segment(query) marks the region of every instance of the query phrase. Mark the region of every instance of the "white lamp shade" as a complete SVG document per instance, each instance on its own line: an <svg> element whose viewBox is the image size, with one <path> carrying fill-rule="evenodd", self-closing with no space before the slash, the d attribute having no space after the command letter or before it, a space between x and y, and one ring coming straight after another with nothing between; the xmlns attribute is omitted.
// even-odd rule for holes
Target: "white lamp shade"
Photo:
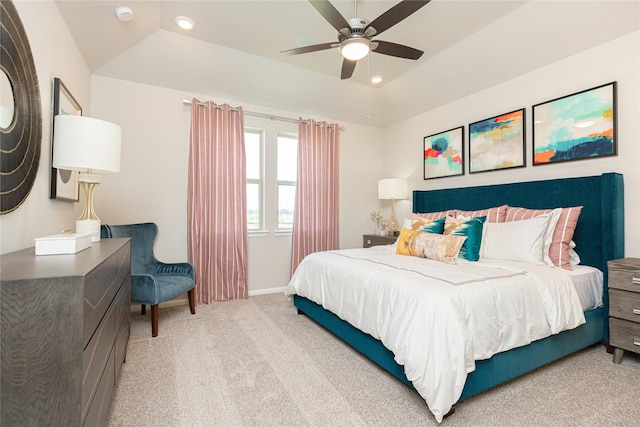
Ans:
<svg viewBox="0 0 640 427"><path fill-rule="evenodd" d="M120 126L106 121L88 117L72 115L58 115L54 117L53 167L68 170L84 171L89 169L94 173L100 174L105 173L120 173L121 139L122 130Z"/></svg>
<svg viewBox="0 0 640 427"><path fill-rule="evenodd" d="M407 180L403 179L396 179L393 178L389 179L382 179L378 181L378 199L406 199L408 195L408 189Z"/></svg>

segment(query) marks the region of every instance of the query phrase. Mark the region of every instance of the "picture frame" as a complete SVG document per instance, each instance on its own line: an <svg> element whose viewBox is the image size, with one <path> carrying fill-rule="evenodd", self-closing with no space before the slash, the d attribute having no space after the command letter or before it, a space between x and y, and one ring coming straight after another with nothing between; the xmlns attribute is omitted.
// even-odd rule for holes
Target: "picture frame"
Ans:
<svg viewBox="0 0 640 427"><path fill-rule="evenodd" d="M464 175L464 126L460 126L452 129L424 137L423 154L423 174L425 180L430 179L454 176Z"/></svg>
<svg viewBox="0 0 640 427"><path fill-rule="evenodd" d="M469 124L469 173L475 173L522 167L526 167L526 140L525 123L526 119L525 108L513 111Z"/></svg>
<svg viewBox="0 0 640 427"><path fill-rule="evenodd" d="M617 113L616 109L617 93L617 83L616 81L532 106L533 133L532 156L534 166L570 161L617 155Z"/></svg>
<svg viewBox="0 0 640 427"><path fill-rule="evenodd" d="M50 198L52 199L75 202L79 201L79 194L78 171L72 171L60 169L51 166L50 181ZM52 135L51 140L51 165L53 161L55 126L55 116L62 114L70 114L82 116L82 108L63 82L60 78L54 78L53 85Z"/></svg>

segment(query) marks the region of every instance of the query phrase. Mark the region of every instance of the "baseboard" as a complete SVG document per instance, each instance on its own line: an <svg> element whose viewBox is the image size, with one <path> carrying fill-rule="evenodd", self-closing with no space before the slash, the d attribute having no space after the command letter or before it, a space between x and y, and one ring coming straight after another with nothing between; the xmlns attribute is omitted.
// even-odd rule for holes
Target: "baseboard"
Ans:
<svg viewBox="0 0 640 427"><path fill-rule="evenodd" d="M249 297L269 294L280 293L284 293L286 287L278 287L276 288L272 288L255 290L248 293ZM188 305L188 300L185 296L185 298L177 298L161 303L159 308L167 308L179 306ZM134 304L132 303L130 307L130 312L139 311L140 309L140 304Z"/></svg>
<svg viewBox="0 0 640 427"><path fill-rule="evenodd" d="M268 294L281 293L279 292L284 293L286 287L279 287L275 288L261 289L257 290L249 291L249 296L255 296Z"/></svg>

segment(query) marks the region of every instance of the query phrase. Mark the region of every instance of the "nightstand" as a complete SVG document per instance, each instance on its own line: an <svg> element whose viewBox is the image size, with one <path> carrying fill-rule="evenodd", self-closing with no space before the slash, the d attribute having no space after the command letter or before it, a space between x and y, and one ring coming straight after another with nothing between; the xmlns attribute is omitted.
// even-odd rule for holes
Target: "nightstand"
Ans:
<svg viewBox="0 0 640 427"><path fill-rule="evenodd" d="M617 364L621 363L625 350L640 353L640 258L625 258L624 259L612 260L608 262L609 311L610 344L614 349L613 362Z"/></svg>
<svg viewBox="0 0 640 427"><path fill-rule="evenodd" d="M384 245L389 245L394 244L398 237L388 236L384 236L372 234L363 235L363 247L368 248L373 246Z"/></svg>

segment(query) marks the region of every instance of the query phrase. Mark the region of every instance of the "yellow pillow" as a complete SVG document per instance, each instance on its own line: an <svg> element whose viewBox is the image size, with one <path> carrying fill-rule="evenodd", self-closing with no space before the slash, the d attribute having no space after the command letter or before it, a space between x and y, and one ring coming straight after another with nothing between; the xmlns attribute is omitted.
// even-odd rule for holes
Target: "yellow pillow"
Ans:
<svg viewBox="0 0 640 427"><path fill-rule="evenodd" d="M420 232L420 231L403 228L397 240L396 251L397 254L422 257L447 263L455 264L459 252L467 236L462 236L444 235Z"/></svg>

